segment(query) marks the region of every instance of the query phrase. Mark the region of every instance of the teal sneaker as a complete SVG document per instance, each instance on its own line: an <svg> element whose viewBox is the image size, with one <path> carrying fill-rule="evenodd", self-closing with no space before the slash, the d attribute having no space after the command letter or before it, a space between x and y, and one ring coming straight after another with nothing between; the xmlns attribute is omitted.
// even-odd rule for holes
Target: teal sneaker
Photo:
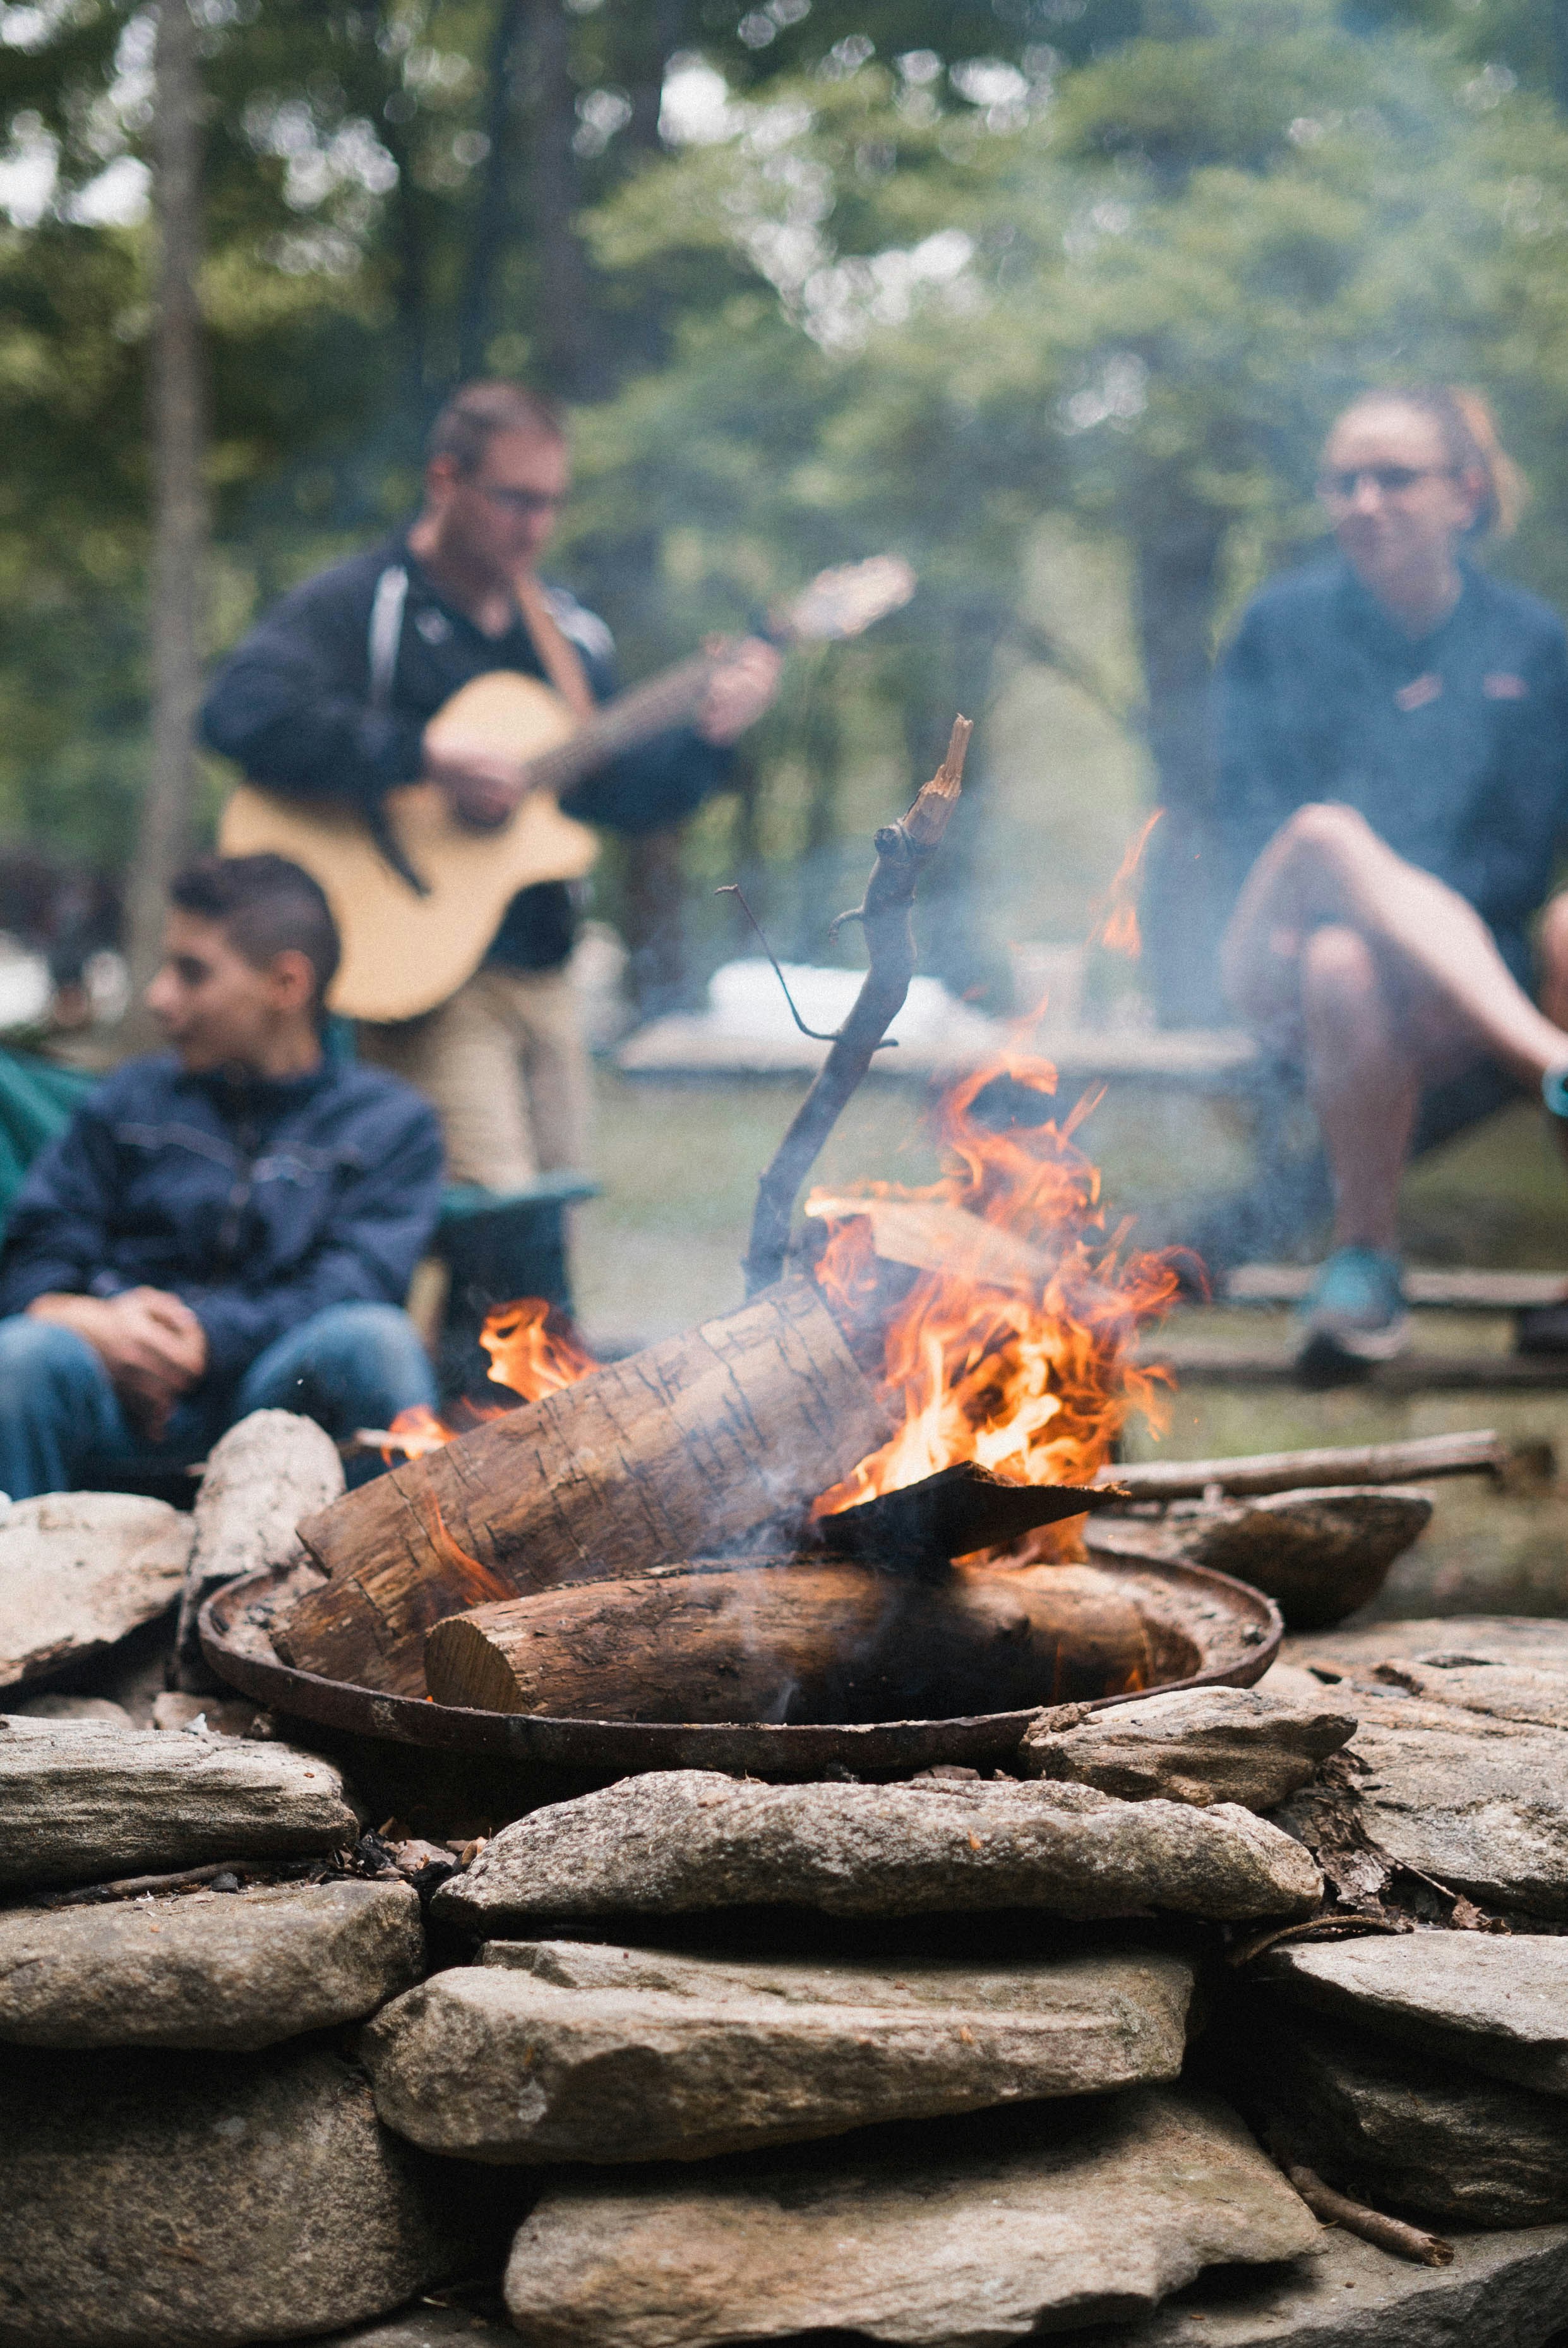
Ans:
<svg viewBox="0 0 1568 2348"><path fill-rule="evenodd" d="M1397 1356L1408 1344L1409 1329L1398 1257L1368 1247L1348 1246L1335 1251L1323 1264L1297 1313L1303 1340L1296 1357L1297 1374L1306 1385L1323 1386L1352 1383L1367 1375L1374 1365Z"/></svg>

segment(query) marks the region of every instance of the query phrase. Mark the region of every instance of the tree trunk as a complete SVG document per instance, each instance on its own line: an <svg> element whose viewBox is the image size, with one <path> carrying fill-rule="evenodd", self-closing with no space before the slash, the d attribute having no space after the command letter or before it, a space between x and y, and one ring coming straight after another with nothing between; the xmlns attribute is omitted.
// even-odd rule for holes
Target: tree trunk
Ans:
<svg viewBox="0 0 1568 2348"><path fill-rule="evenodd" d="M581 400L601 396L610 388L587 257L574 221L581 199L574 140L576 91L570 70L571 23L561 0L528 0L528 36L533 66L530 192L536 270L535 314L536 338L548 387L565 398Z"/></svg>
<svg viewBox="0 0 1568 2348"><path fill-rule="evenodd" d="M128 886L129 962L135 1003L158 964L169 881L188 850L195 787L194 732L201 686L198 623L206 546L206 513L203 480L204 406L197 280L201 247L200 167L201 99L195 27L187 0L160 0L155 50L154 196L158 252L150 391L153 495L150 644L152 679L151 766Z"/></svg>
<svg viewBox="0 0 1568 2348"><path fill-rule="evenodd" d="M489 144L480 181L458 320L456 371L459 382L481 376L486 370L487 347L493 332L497 273L510 227L512 167L516 142L515 53L524 22L526 0L497 0L487 65L487 133Z"/></svg>
<svg viewBox="0 0 1568 2348"><path fill-rule="evenodd" d="M333 1579L303 1598L278 1633L278 1648L293 1665L333 1678L422 1696L424 1633L442 1617L526 1591L633 1574L722 1548L828 1488L886 1438L886 1419L813 1282L792 1280L742 1308L511 1413L365 1486L300 1525L301 1539Z"/></svg>
<svg viewBox="0 0 1568 2348"><path fill-rule="evenodd" d="M630 980L634 1001L641 1016L651 1018L682 1008L685 998L686 969L683 905L682 833L680 827L669 827L634 838L626 860L623 904L625 941L630 957Z"/></svg>
<svg viewBox="0 0 1568 2348"><path fill-rule="evenodd" d="M1227 525L1223 515L1194 505L1156 505L1152 499L1134 529L1134 612L1146 685L1149 738L1163 817L1152 839L1144 891L1145 937L1150 981L1161 1019L1169 1025L1220 1024L1226 1016L1219 993L1214 950L1227 907L1225 872L1213 818L1214 776L1210 711L1212 643L1219 562Z"/></svg>

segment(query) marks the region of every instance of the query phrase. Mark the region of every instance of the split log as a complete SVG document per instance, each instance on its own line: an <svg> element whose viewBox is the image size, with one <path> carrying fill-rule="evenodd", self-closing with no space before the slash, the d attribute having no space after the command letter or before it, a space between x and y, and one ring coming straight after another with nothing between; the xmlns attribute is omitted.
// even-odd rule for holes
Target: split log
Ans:
<svg viewBox="0 0 1568 2348"><path fill-rule="evenodd" d="M1112 1507L1126 1496L1120 1486L1077 1487L1033 1484L1001 1477L971 1461L954 1464L917 1481L814 1521L809 1536L826 1551L922 1570L983 1550L1011 1547L1038 1527Z"/></svg>
<svg viewBox="0 0 1568 2348"><path fill-rule="evenodd" d="M327 1507L345 1488L342 1460L331 1437L314 1421L295 1413L270 1408L251 1413L224 1433L210 1455L194 1510L195 1531L179 1608L174 1671L179 1688L192 1694L217 1692L223 1686L201 1657L197 1620L206 1600L227 1582L269 1566L304 1566L305 1560L294 1529L301 1516Z"/></svg>
<svg viewBox="0 0 1568 2348"><path fill-rule="evenodd" d="M801 1508L887 1439L889 1423L814 1283L794 1279L726 1314L499 1418L348 1495L300 1526L301 1538L332 1580L304 1595L275 1635L279 1651L294 1667L395 1693L424 1696L424 1634L443 1617L518 1594L637 1573L733 1542L784 1510Z"/></svg>
<svg viewBox="0 0 1568 2348"><path fill-rule="evenodd" d="M1120 1465L1102 1470L1097 1481L1122 1485L1133 1503L1202 1498L1214 1488L1226 1495L1255 1495L1324 1487L1422 1482L1440 1476L1478 1473L1501 1474L1509 1463L1509 1450L1493 1430L1478 1430L1378 1445L1315 1449L1214 1459Z"/></svg>
<svg viewBox="0 0 1568 2348"><path fill-rule="evenodd" d="M739 1565L708 1562L483 1606L435 1625L425 1644L428 1692L438 1703L558 1716L670 1722L863 1721L962 1715L1091 1697L1142 1684L1150 1666L1147 1629L1134 1602L1089 1569L1058 1568L1038 1576L958 1567L934 1581L916 1581L848 1560L780 1559Z"/></svg>

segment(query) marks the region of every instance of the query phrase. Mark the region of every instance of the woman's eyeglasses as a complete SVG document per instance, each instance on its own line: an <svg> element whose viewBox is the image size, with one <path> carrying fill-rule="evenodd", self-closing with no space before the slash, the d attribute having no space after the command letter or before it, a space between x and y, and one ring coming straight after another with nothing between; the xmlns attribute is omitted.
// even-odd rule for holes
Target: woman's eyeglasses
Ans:
<svg viewBox="0 0 1568 2348"><path fill-rule="evenodd" d="M1396 496L1409 490L1422 479L1452 476L1454 467L1417 468L1396 464L1382 464L1325 473L1318 480L1318 494L1327 502L1349 504L1354 499L1362 481L1371 482L1383 496Z"/></svg>

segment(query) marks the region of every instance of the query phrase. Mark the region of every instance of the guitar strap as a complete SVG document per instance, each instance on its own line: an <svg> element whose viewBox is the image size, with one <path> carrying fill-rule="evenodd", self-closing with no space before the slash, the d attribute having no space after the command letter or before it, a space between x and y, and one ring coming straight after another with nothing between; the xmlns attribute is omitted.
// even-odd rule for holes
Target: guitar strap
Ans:
<svg viewBox="0 0 1568 2348"><path fill-rule="evenodd" d="M368 654L371 707L380 715L388 710L401 640L409 582L406 569L393 565L381 573L375 587L368 628Z"/></svg>
<svg viewBox="0 0 1568 2348"><path fill-rule="evenodd" d="M533 572L520 570L513 578L516 599L548 678L578 719L584 722L596 713L597 705L577 649L564 634L551 610L546 591Z"/></svg>

